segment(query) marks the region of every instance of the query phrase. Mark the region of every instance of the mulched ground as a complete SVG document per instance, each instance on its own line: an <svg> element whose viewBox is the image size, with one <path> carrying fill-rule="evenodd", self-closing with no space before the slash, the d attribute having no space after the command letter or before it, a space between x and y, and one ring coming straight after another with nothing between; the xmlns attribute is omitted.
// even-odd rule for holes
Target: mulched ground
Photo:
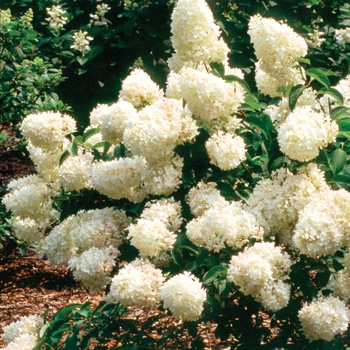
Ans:
<svg viewBox="0 0 350 350"><path fill-rule="evenodd" d="M65 267L57 266L52 266L47 260L39 259L34 251L30 249L28 255L22 255L16 248L9 256L0 258L0 334L3 334L3 327L11 323L20 319L20 317L35 314L43 315L44 311L49 307L49 318L59 309L68 304L73 303L82 303L89 301L96 305L102 298L105 292L96 292L88 294L82 286L74 280L72 276L68 273ZM4 346L2 338L0 335L0 348ZM0 257L3 252L0 251Z"/></svg>

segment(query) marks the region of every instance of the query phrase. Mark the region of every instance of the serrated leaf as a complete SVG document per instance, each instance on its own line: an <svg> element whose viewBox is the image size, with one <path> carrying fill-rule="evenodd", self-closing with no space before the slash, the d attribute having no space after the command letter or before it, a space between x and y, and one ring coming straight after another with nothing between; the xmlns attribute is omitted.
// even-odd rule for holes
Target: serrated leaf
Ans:
<svg viewBox="0 0 350 350"><path fill-rule="evenodd" d="M250 87L249 87L248 83L244 80L234 75L227 75L224 77L225 81L229 82L233 82L234 81L239 83L246 91L246 92L251 93Z"/></svg>
<svg viewBox="0 0 350 350"><path fill-rule="evenodd" d="M218 62L212 62L211 61L210 66L212 70L212 74L213 74L219 77L224 78L225 76L225 68L223 64L224 63Z"/></svg>
<svg viewBox="0 0 350 350"><path fill-rule="evenodd" d="M290 111L293 111L296 105L298 99L302 94L305 88L305 86L301 84L299 84L292 87L289 93L288 102L288 104Z"/></svg>
<svg viewBox="0 0 350 350"><path fill-rule="evenodd" d="M214 281L214 280L220 276L224 275L227 273L227 269L225 266L219 265L217 266L215 266L205 273L203 277L203 283L204 285L208 285Z"/></svg>
<svg viewBox="0 0 350 350"><path fill-rule="evenodd" d="M60 165L70 156L70 152L67 150L63 152L59 160L59 165Z"/></svg>
<svg viewBox="0 0 350 350"><path fill-rule="evenodd" d="M325 73L324 73L319 69L315 68L311 68L306 71L306 74L323 85L325 87L328 89L332 88L331 87L330 82L328 78Z"/></svg>
<svg viewBox="0 0 350 350"><path fill-rule="evenodd" d="M344 167L347 161L347 153L340 149L336 149L333 153L330 159L330 166L332 171L334 175L338 174Z"/></svg>

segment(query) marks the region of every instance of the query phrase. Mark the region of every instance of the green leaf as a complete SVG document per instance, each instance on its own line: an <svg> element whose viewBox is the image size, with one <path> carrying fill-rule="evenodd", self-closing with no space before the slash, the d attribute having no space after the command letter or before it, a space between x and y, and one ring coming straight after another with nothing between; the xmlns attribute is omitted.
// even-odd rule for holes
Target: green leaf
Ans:
<svg viewBox="0 0 350 350"><path fill-rule="evenodd" d="M67 150L65 151L64 151L59 160L59 165L60 165L69 157L71 153Z"/></svg>
<svg viewBox="0 0 350 350"><path fill-rule="evenodd" d="M204 285L208 285L214 281L214 280L220 276L225 275L227 272L227 267L220 265L216 266L215 266L205 273L203 277L203 283Z"/></svg>
<svg viewBox="0 0 350 350"><path fill-rule="evenodd" d="M105 141L101 141L103 142L99 142L91 147L93 148L91 149L104 148L105 148L107 142Z"/></svg>
<svg viewBox="0 0 350 350"><path fill-rule="evenodd" d="M341 93L337 90L333 88L328 89L326 88L322 88L318 91L318 95L322 95L327 94L335 98L337 102L341 105L343 105L343 97Z"/></svg>
<svg viewBox="0 0 350 350"><path fill-rule="evenodd" d="M182 268L186 267L185 266L185 261L182 255L180 250L176 247L175 247L171 250L171 254L175 263Z"/></svg>
<svg viewBox="0 0 350 350"><path fill-rule="evenodd" d="M309 65L311 64L310 60L305 58L299 58L298 61L299 63L303 63Z"/></svg>
<svg viewBox="0 0 350 350"><path fill-rule="evenodd" d="M332 171L334 175L338 174L344 167L347 161L347 153L340 149L336 149L333 153L330 160L330 166Z"/></svg>
<svg viewBox="0 0 350 350"><path fill-rule="evenodd" d="M344 188L348 190L350 190L350 175L346 174L337 174L332 178L331 183L333 183L337 184L340 188Z"/></svg>
<svg viewBox="0 0 350 350"><path fill-rule="evenodd" d="M342 106L338 106L340 107L333 108L330 113L330 115L333 120L336 119L341 119L345 117L348 117L350 120L350 114L346 112L349 110L349 107Z"/></svg>
<svg viewBox="0 0 350 350"><path fill-rule="evenodd" d="M67 149L69 153L75 156L79 155L78 154L78 144L74 141L70 143L69 142Z"/></svg>
<svg viewBox="0 0 350 350"><path fill-rule="evenodd" d="M80 135L79 135L74 138L74 142L76 142L78 144L83 144L83 137Z"/></svg>
<svg viewBox="0 0 350 350"><path fill-rule="evenodd" d="M229 82L233 82L233 81L237 82L245 89L247 93L251 93L250 87L249 87L248 83L244 80L234 75L227 75L224 77L225 81Z"/></svg>
<svg viewBox="0 0 350 350"><path fill-rule="evenodd" d="M246 105L250 106L253 110L253 111L257 110L260 111L260 110L265 107L263 105L259 103L258 99L253 95L251 94L247 94L245 97L244 104L241 106Z"/></svg>
<svg viewBox="0 0 350 350"><path fill-rule="evenodd" d="M288 104L290 111L293 111L296 105L298 99L302 94L305 88L305 86L301 84L299 84L294 86L293 86L290 91L288 99Z"/></svg>
<svg viewBox="0 0 350 350"><path fill-rule="evenodd" d="M343 118L341 119L337 119L337 123L339 127L339 132L338 137L341 137L350 138L350 118Z"/></svg>
<svg viewBox="0 0 350 350"><path fill-rule="evenodd" d="M115 158L125 157L125 153L126 149L124 145L125 144L121 144L117 146L114 149L113 153Z"/></svg>
<svg viewBox="0 0 350 350"><path fill-rule="evenodd" d="M212 62L211 61L210 66L212 70L212 74L213 74L219 77L224 78L225 76L225 68L223 64L224 63L218 62Z"/></svg>
<svg viewBox="0 0 350 350"><path fill-rule="evenodd" d="M328 89L332 88L331 87L330 82L328 78L325 73L324 73L319 69L315 68L311 68L306 71L306 74L323 85L325 87Z"/></svg>
<svg viewBox="0 0 350 350"><path fill-rule="evenodd" d="M260 130L263 135L268 139L269 139L269 136L267 128L265 124L260 118L254 116L250 116L246 118L245 117L245 121L257 128L259 130Z"/></svg>
<svg viewBox="0 0 350 350"><path fill-rule="evenodd" d="M97 128L93 128L86 131L83 135L83 142L85 142L92 136L100 132L100 128L98 126Z"/></svg>

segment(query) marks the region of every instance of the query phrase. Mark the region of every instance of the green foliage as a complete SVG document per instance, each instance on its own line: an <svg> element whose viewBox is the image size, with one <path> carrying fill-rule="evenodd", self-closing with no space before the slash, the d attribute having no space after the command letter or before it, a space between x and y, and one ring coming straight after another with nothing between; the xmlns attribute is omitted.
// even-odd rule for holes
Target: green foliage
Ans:
<svg viewBox="0 0 350 350"><path fill-rule="evenodd" d="M0 83L0 123L7 123L11 122L15 124L19 122L28 114L34 110L42 111L49 109L55 109L60 110L64 107L61 101L59 101L57 95L53 94L53 89L58 83L63 81L61 71L55 68L50 64L38 56L39 54L37 47L40 37L39 33L34 30L30 22L31 18L30 12L28 12L18 19L12 20L9 11L4 11L0 10L0 72L1 76Z"/></svg>

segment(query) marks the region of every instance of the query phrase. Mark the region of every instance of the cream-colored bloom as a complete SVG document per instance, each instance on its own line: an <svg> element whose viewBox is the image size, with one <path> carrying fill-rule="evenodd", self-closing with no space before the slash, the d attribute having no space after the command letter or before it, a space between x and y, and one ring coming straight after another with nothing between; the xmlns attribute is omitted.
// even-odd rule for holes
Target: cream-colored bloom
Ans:
<svg viewBox="0 0 350 350"><path fill-rule="evenodd" d="M237 167L240 163L246 159L246 151L244 139L242 137L223 132L224 131L219 130L209 138L205 145L207 151L210 159L210 163L216 165L222 170L231 170Z"/></svg>
<svg viewBox="0 0 350 350"><path fill-rule="evenodd" d="M138 113L138 118L129 123L125 130L123 140L126 146L134 155L143 156L149 161L153 163L172 158L174 153L174 149L177 145L187 141L191 141L198 133L197 128L188 111L183 109L180 101L173 99L161 99L151 105L144 108Z"/></svg>
<svg viewBox="0 0 350 350"><path fill-rule="evenodd" d="M167 280L161 288L160 294L163 301L164 308L168 308L177 319L181 319L185 321L195 321L199 319L203 310L203 304L206 299L206 292L198 278L191 274L191 273L187 271L185 272L174 276Z"/></svg>
<svg viewBox="0 0 350 350"><path fill-rule="evenodd" d="M90 51L90 45L89 43L94 39L91 37L87 35L89 34L85 31L79 30L73 34L74 43L70 46L71 49L79 51L84 55L87 51Z"/></svg>
<svg viewBox="0 0 350 350"><path fill-rule="evenodd" d="M248 242L250 238L262 239L263 232L257 223L253 215L242 209L240 203L236 202L223 202L218 200L214 202L213 206L206 210L203 215L189 222L186 227L186 234L191 242L201 247L204 247L211 251L218 252L225 247L225 245L235 248L242 248Z"/></svg>
<svg viewBox="0 0 350 350"><path fill-rule="evenodd" d="M90 179L88 175L92 165L92 161L93 157L91 153L87 152L75 156L71 156L66 159L60 166L58 171L59 173L59 181L63 187L71 191L79 191L85 188L91 187L90 183Z"/></svg>
<svg viewBox="0 0 350 350"><path fill-rule="evenodd" d="M52 207L53 203L51 196L55 194L53 191L43 179L35 175L30 175L16 180L12 180L7 187L11 191L5 195L2 200L5 205L7 210L12 212L13 216L18 216L22 219L27 218L33 219L39 223L57 219L59 215L57 211Z"/></svg>
<svg viewBox="0 0 350 350"><path fill-rule="evenodd" d="M100 129L103 140L110 142L112 144L118 144L123 141L123 136L125 129L129 122L134 122L138 118L137 111L130 102L121 100L109 106L105 105L98 106L100 115L99 118L101 126ZM94 114L98 111L96 108Z"/></svg>
<svg viewBox="0 0 350 350"><path fill-rule="evenodd" d="M341 334L347 330L350 319L350 313L344 301L342 301L335 297L329 296L330 297L316 299L311 302L304 305L298 314L306 338L311 342L320 339L330 342L337 334Z"/></svg>
<svg viewBox="0 0 350 350"><path fill-rule="evenodd" d="M256 80L258 88L260 91L273 97L283 95L277 90L280 88L294 85L298 83L302 83L302 78L299 71L294 67L298 65L298 59L305 56L307 52L307 44L305 40L284 23L275 20L271 18L264 18L259 15L250 17L248 33L254 46L255 52L258 59L256 66Z"/></svg>
<svg viewBox="0 0 350 350"><path fill-rule="evenodd" d="M115 265L115 260L120 253L115 247L109 246L110 247L100 248L93 247L85 251L81 255L76 255L69 260L68 269L73 270L74 279L82 281L85 287L92 291L100 290L104 287L111 281L111 277L109 275Z"/></svg>
<svg viewBox="0 0 350 350"><path fill-rule="evenodd" d="M189 109L197 120L209 127L212 132L216 130L225 128L228 131L234 130L239 126L239 121L233 115L244 100L244 90L238 83L228 83L219 77L209 73L200 71L190 68L183 68L180 72L179 80L181 95L186 101Z"/></svg>
<svg viewBox="0 0 350 350"><path fill-rule="evenodd" d="M20 320L13 322L7 326L4 327L4 331L3 338L5 343L8 344L17 340L15 339L23 335L27 334L32 335L38 338L40 328L43 326L43 318L38 315L30 315L28 316L24 316L20 318Z"/></svg>
<svg viewBox="0 0 350 350"><path fill-rule="evenodd" d="M295 233L293 237L294 245L304 254L314 257L321 255L333 254L339 249L350 243L350 229L348 221L350 213L350 193L343 189L342 190L324 192L320 195L313 197L309 204L304 207L300 212L298 221L295 228Z"/></svg>
<svg viewBox="0 0 350 350"><path fill-rule="evenodd" d="M99 192L111 198L116 199L126 198L135 203L140 202L147 197L147 194L141 186L145 175L147 164L146 160L142 157L135 156L134 158L121 158L109 161L94 163L91 169L90 176L90 180L93 187Z"/></svg>
<svg viewBox="0 0 350 350"><path fill-rule="evenodd" d="M205 0L178 0L172 14L171 30L172 34L171 40L175 51L174 58L170 59L168 63L171 69L176 71L180 69L182 65L177 62L192 62L196 64L202 63L219 62L226 61L229 49L220 36L220 29L214 22L212 13Z"/></svg>
<svg viewBox="0 0 350 350"><path fill-rule="evenodd" d="M350 42L350 27L346 27L346 28L337 29L336 28L334 37L337 42L341 45L349 44Z"/></svg>
<svg viewBox="0 0 350 350"><path fill-rule="evenodd" d="M126 77L122 83L122 87L119 93L119 99L125 101L131 102L136 109L141 109L146 106L150 105L159 99L163 98L163 93L160 89L158 85L152 81L149 75L144 71L142 69L136 68Z"/></svg>
<svg viewBox="0 0 350 350"><path fill-rule="evenodd" d="M311 202L313 196L317 194L327 193L329 188L324 178L324 173L318 169L316 165L311 163L308 167L301 169L299 173L294 175L285 169L280 169L273 173L271 179L262 179L256 186L247 201L247 205L246 210L252 213L263 227L266 235L277 234L282 244L291 245L295 226L298 220L299 213L305 206Z"/></svg>
<svg viewBox="0 0 350 350"><path fill-rule="evenodd" d="M21 129L23 136L31 141L34 147L40 147L49 151L52 151L57 148L61 149L66 135L75 131L76 129L76 121L71 117L67 115L62 115L58 112L43 112L38 114L31 114L25 117L21 124Z"/></svg>
<svg viewBox="0 0 350 350"><path fill-rule="evenodd" d="M54 5L50 8L46 8L49 17L45 19L48 21L50 27L55 30L59 30L64 27L68 20L69 19L65 16L66 12L60 5Z"/></svg>
<svg viewBox="0 0 350 350"><path fill-rule="evenodd" d="M272 243L263 242L257 243L236 256L232 256L228 270L227 275L228 280L236 284L245 295L250 295L259 302L268 310L277 311L286 306L289 302L291 286L284 282L288 278L288 274L292 263L288 254L282 251L280 247L276 246Z"/></svg>
<svg viewBox="0 0 350 350"><path fill-rule="evenodd" d="M113 278L111 283L109 295L107 295L107 299L112 301L119 302L126 307L132 306L139 307L155 307L160 301L160 289L163 284L165 279L160 269L158 269L151 263L148 260L136 259L134 261L123 266Z"/></svg>
<svg viewBox="0 0 350 350"><path fill-rule="evenodd" d="M180 204L171 200L161 200L153 202L147 204L140 218L137 222L138 223L128 226L130 243L138 249L142 257L155 257L162 251L171 249L176 241L176 233L180 227L182 220L180 213Z"/></svg>
<svg viewBox="0 0 350 350"><path fill-rule="evenodd" d="M282 123L278 130L278 141L281 151L292 159L303 162L308 161L316 157L319 153L320 148L327 146L329 143L334 142L339 130L337 123L335 121L331 121L330 116L323 113L312 110L311 107L306 106L302 107L296 107L292 113L288 115L284 123Z"/></svg>
<svg viewBox="0 0 350 350"><path fill-rule="evenodd" d="M216 187L216 183L212 182L204 183L206 182L200 181L196 187L191 188L188 194L188 203L190 207L191 212L194 216L198 217L203 215L205 211L215 206L217 201L223 205L227 201L221 195L220 191Z"/></svg>

